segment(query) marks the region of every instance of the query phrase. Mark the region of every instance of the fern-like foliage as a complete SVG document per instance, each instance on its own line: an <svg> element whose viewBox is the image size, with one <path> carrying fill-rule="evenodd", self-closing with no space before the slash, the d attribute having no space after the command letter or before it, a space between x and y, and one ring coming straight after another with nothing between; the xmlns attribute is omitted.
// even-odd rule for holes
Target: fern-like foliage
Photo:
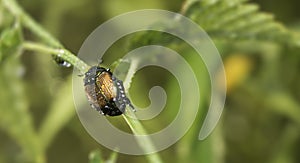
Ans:
<svg viewBox="0 0 300 163"><path fill-rule="evenodd" d="M217 40L230 42L241 41L264 41L300 47L300 34L287 29L283 24L275 20L274 16L271 14L259 11L259 5L248 3L247 0L194 0L192 1L188 1L184 7L183 14L192 20L207 32L212 39ZM156 31L147 31L145 32L140 32L130 39L129 49L133 49L142 46L152 44L159 44L164 46L173 47L172 45L176 44L175 48L182 45L183 41L169 34ZM170 25L164 30L179 30Z"/></svg>
<svg viewBox="0 0 300 163"><path fill-rule="evenodd" d="M215 39L238 40L253 40L272 41L282 43L293 44L297 44L297 40L296 35L288 30L280 23L274 20L273 14L264 13L259 11L259 6L255 4L246 3L246 0L221 0L213 1L204 0L200 1L195 1L189 5L184 13L185 15L200 25L211 37Z"/></svg>

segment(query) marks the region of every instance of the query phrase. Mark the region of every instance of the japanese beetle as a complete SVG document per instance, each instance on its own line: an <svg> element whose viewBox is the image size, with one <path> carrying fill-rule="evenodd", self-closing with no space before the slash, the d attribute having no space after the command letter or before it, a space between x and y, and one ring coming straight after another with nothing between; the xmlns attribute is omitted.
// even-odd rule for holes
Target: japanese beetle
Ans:
<svg viewBox="0 0 300 163"><path fill-rule="evenodd" d="M91 106L93 108L103 115L113 116L117 116L123 114L127 105L131 107L131 109L135 111L135 110L129 99L127 97L124 89L123 82L115 77L110 70L99 66L92 66L84 75L84 84L86 95Z"/></svg>

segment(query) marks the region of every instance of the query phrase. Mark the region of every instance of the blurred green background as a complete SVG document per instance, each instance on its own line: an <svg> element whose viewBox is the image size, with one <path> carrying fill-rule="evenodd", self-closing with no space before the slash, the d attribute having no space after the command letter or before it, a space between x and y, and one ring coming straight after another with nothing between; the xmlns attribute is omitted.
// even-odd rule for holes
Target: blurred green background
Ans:
<svg viewBox="0 0 300 163"><path fill-rule="evenodd" d="M196 56L191 48L175 39L163 40L163 35L154 33L142 33L123 38L117 42L107 52L103 59L106 66L110 65L129 50L142 45L155 43L164 45L178 51L189 63L197 74L203 98L197 119L187 134L174 145L158 153L164 162L219 163L225 162L232 163L246 162L253 163L295 163L300 162L300 46L300 13L298 9L300 2L295 0L278 1L264 0L244 2L227 0L213 1L206 0L190 5L181 0L150 1L98 0L21 0L19 5L68 49L76 54L86 37L97 27L102 23L119 14L130 11L149 8L162 9L183 13L202 26L212 38L222 56L226 70L228 91L225 108L217 127L209 137L202 142L197 139L200 128L208 106L209 96L209 81L206 70L201 60ZM31 162L99 162L110 159L113 152L97 143L85 130L76 115L72 97L71 82L72 69L58 66L49 55L37 52L24 51L13 46L21 46L24 39L40 42L29 29L13 32L21 26L16 18L7 9L0 0L0 29L1 35L0 52L0 163ZM168 97L167 105L161 115L155 119L142 122L146 129L150 133L160 130L170 123L177 114L179 103L179 87L174 77L165 70L155 67L149 67L135 73L130 90L133 103L141 107L149 106L148 92L150 88L156 85L160 85L166 90ZM147 162L145 156L133 156L122 154L117 154L116 162ZM130 132L126 124L122 118L109 118L115 125L122 129ZM22 38L18 37L22 32Z"/></svg>

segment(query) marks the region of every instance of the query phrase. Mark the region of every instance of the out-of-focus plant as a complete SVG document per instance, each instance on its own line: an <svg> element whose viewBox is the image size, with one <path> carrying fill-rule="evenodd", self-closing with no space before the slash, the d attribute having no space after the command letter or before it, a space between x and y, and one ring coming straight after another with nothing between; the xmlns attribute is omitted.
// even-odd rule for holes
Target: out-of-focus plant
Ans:
<svg viewBox="0 0 300 163"><path fill-rule="evenodd" d="M229 92L229 100L234 102L228 104L226 108L244 107L251 115L256 112L248 108L266 108L265 112L269 111L273 114L280 115L293 122L285 127L282 135L270 140L279 140L274 145L283 146L283 148L290 151L299 136L295 130L299 131L300 119L300 109L298 101L300 97L299 91L299 53L294 52L300 49L300 40L299 33L290 30L282 24L275 21L272 15L260 12L258 5L249 3L244 0L203 0L199 1L187 1L183 4L181 12L205 29L212 38L223 55L227 72ZM20 56L27 50L43 53L51 54L69 63L84 73L89 67L63 46L60 42L37 23L13 0L0 0L0 28L1 32L0 41L0 108L0 128L16 142L23 152L17 157L7 155L8 159L14 158L16 162L46 162L46 153L54 138L75 114L72 101L71 88L71 78L70 76L55 94L55 98L51 99L49 110L45 115L39 128L35 129L33 116L29 110L29 101L26 95L27 91L23 79L24 68ZM177 145L178 158L167 157L172 161L189 162L225 162L225 139L234 139L238 135L229 134L227 129L233 126L230 122L216 129L215 133L205 141L201 143L196 139L209 97L209 82L205 80L206 76L204 64L200 64L190 48L175 38L155 32L143 32L130 38L128 49L150 44L162 44L181 52L195 71L203 94L201 110L196 122L188 133ZM293 157L289 153L274 150L270 150L266 155L277 155L272 159L267 158L258 161L285 162L291 161ZM124 117L134 133L143 134L147 132L139 121ZM167 97L173 101L178 101L176 89L176 81L169 79L166 90L172 90L172 94ZM99 152L94 151L89 156L91 163L104 162ZM30 42L25 36L24 28L28 30L38 38L38 42ZM163 162L158 154L146 156L150 162ZM146 139L143 148L151 148L151 141ZM116 155L114 152L109 159L112 163L116 161ZM167 106L171 108L177 108L178 103L174 102ZM7 161L7 157L0 154L0 161ZM258 119L260 124L270 125L262 119ZM133 76L130 76L126 82L130 83ZM250 99L245 102L241 95ZM254 71L257 77L250 77ZM233 71L240 68L242 71ZM229 157L233 154L228 152ZM280 128L280 124L275 124ZM222 135L227 135L224 139Z"/></svg>

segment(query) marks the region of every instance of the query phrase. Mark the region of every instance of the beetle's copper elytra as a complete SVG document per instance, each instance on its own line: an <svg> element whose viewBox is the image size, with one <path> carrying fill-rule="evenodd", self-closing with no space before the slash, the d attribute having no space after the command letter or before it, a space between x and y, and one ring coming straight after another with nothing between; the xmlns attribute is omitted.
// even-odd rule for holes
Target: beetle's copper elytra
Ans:
<svg viewBox="0 0 300 163"><path fill-rule="evenodd" d="M93 108L103 115L113 116L117 116L123 114L127 105L129 105L135 112L135 110L130 101L127 97L125 93L124 87L122 81L113 76L112 72L108 69L98 66L92 66L85 74L84 81L85 91L89 102L92 108Z"/></svg>

